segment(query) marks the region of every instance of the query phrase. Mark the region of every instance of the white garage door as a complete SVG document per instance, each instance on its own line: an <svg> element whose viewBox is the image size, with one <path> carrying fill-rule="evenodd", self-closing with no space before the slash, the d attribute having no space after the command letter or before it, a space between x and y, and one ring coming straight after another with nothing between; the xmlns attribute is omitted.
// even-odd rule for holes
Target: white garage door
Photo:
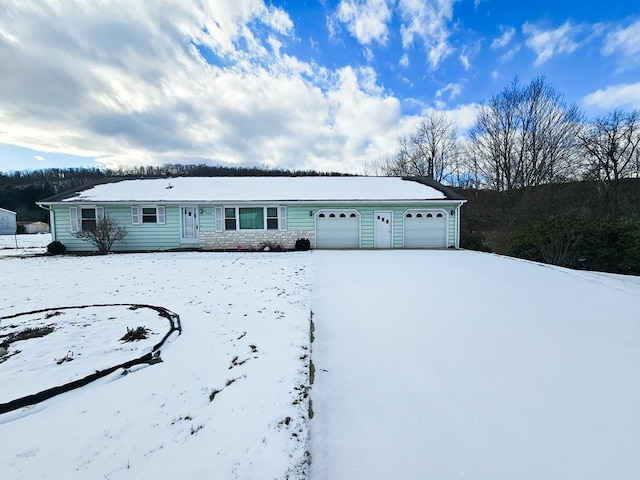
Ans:
<svg viewBox="0 0 640 480"><path fill-rule="evenodd" d="M410 210L405 213L404 218L404 246L408 248L443 248L447 246L446 231L446 225L447 215L445 211L441 210Z"/></svg>
<svg viewBox="0 0 640 480"><path fill-rule="evenodd" d="M316 248L360 248L360 225L359 216L357 212L353 210L321 210L316 215Z"/></svg>

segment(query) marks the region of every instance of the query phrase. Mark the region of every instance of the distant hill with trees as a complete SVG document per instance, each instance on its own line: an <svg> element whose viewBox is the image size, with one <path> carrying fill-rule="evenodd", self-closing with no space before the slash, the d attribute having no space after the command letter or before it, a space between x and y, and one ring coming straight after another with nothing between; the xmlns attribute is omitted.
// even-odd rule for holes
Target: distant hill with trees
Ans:
<svg viewBox="0 0 640 480"><path fill-rule="evenodd" d="M175 176L297 176L345 175L336 172L326 173L311 171L275 169L268 169L257 167L235 167L200 165L167 164L160 166L150 166L113 169L83 168L72 168L60 169L56 168L6 173L0 172L0 207L17 212L18 221L49 221L48 213L37 206L35 202L59 193L94 183L108 177L135 178L153 178Z"/></svg>

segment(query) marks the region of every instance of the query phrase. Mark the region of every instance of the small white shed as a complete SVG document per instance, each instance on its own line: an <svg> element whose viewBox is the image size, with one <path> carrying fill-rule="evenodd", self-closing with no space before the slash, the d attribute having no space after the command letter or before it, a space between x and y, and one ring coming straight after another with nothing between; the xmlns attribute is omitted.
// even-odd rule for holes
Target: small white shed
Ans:
<svg viewBox="0 0 640 480"><path fill-rule="evenodd" d="M28 223L24 225L24 230L26 234L49 233L50 229L47 223L40 221Z"/></svg>
<svg viewBox="0 0 640 480"><path fill-rule="evenodd" d="M17 230L16 213L12 211L0 208L0 235L15 235Z"/></svg>

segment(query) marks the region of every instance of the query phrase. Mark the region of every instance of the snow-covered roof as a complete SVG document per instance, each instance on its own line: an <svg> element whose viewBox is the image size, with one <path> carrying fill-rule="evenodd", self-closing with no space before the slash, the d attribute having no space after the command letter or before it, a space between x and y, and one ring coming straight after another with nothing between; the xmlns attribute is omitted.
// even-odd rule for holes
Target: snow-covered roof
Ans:
<svg viewBox="0 0 640 480"><path fill-rule="evenodd" d="M66 202L223 202L272 202L295 201L372 201L425 200L462 200L455 193L430 180L410 181L395 177L362 177L305 176L301 177L186 177L155 179L130 179L96 185L81 191L47 199L41 203Z"/></svg>

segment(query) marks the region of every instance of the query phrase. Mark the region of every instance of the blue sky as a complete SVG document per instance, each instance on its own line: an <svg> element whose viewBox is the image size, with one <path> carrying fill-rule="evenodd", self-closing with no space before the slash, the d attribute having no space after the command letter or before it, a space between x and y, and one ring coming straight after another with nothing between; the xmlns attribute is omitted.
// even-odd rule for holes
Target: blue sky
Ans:
<svg viewBox="0 0 640 480"><path fill-rule="evenodd" d="M172 163L194 163L327 170L362 173L366 163L394 152L397 136L412 133L421 116L436 110L446 111L463 134L473 122L477 106L499 92L517 75L523 84L540 75L570 102L578 105L590 119L616 109L640 109L640 12L630 1L561 1L509 2L501 0L307 0L206 0L108 1L0 0L0 171L87 166L110 167Z"/></svg>

